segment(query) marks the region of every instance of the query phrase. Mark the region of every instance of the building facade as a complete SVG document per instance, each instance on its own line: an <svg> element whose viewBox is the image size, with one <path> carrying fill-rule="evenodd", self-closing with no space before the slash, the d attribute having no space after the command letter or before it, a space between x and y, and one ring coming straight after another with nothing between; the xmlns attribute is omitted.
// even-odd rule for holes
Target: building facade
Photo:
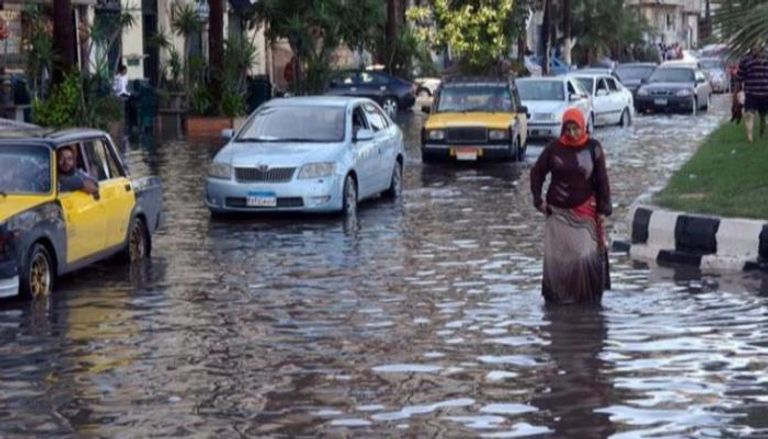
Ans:
<svg viewBox="0 0 768 439"><path fill-rule="evenodd" d="M670 45L676 43L680 44L687 49L692 49L699 46L699 18L703 11L703 0L627 0L627 6L635 8L643 15L652 30L648 38L649 42L666 44Z"/></svg>

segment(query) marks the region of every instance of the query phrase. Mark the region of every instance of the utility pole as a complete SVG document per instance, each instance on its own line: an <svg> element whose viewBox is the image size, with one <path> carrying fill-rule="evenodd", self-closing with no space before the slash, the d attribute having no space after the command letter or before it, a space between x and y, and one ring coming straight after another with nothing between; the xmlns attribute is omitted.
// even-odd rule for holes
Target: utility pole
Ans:
<svg viewBox="0 0 768 439"><path fill-rule="evenodd" d="M212 95L212 102L217 103L221 101L222 94L223 66L223 0L210 0L209 31L209 54L212 71L210 88Z"/></svg>
<svg viewBox="0 0 768 439"><path fill-rule="evenodd" d="M75 60L75 37L73 21L73 12L71 0L54 0L53 5L53 49L55 56L52 79L54 84L63 82L65 75L73 71Z"/></svg>

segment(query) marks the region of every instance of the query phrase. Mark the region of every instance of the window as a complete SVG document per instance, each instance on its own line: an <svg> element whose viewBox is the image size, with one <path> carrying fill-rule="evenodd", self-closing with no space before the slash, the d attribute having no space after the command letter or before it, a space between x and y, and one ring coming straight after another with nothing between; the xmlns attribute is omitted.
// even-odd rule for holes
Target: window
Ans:
<svg viewBox="0 0 768 439"><path fill-rule="evenodd" d="M361 129L368 129L368 123L362 108L358 106L354 109L352 117L352 130L354 135Z"/></svg>
<svg viewBox="0 0 768 439"><path fill-rule="evenodd" d="M607 82L609 90L612 92L618 92L619 88L614 78L606 78L605 81Z"/></svg>
<svg viewBox="0 0 768 439"><path fill-rule="evenodd" d="M375 106L367 103L364 107L367 117L371 127L375 132L380 131L386 129L389 125L387 120L383 113Z"/></svg>
<svg viewBox="0 0 768 439"><path fill-rule="evenodd" d="M311 106L291 104L282 105L265 105L259 108L251 119L239 132L236 142L259 142L286 143L297 142L318 143L339 142L344 140L346 125L346 108L338 106Z"/></svg>
<svg viewBox="0 0 768 439"><path fill-rule="evenodd" d="M599 79L597 83L596 90L596 94L600 93L602 90L603 94L608 94L609 90L607 85L605 79Z"/></svg>
<svg viewBox="0 0 768 439"><path fill-rule="evenodd" d="M95 139L84 142L85 158L88 162L90 174L99 181L123 177L122 171L116 160L112 155L107 145L103 139Z"/></svg>
<svg viewBox="0 0 768 439"><path fill-rule="evenodd" d="M367 85L385 85L388 83L387 78L380 74L364 72L360 73L360 83Z"/></svg>
<svg viewBox="0 0 768 439"><path fill-rule="evenodd" d="M568 93L569 96L577 94L576 88L574 84L572 82L568 81L567 83Z"/></svg>

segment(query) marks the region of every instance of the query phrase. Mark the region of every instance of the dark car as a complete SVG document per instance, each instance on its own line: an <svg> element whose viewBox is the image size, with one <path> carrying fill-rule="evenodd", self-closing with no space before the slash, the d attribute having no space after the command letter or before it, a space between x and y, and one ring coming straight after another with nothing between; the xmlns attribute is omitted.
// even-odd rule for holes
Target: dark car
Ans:
<svg viewBox="0 0 768 439"><path fill-rule="evenodd" d="M699 109L708 110L712 92L711 86L705 75L700 69L688 65L674 65L661 66L654 71L645 84L638 89L635 99L635 106L638 112L659 111L672 111L696 113Z"/></svg>
<svg viewBox="0 0 768 439"><path fill-rule="evenodd" d="M640 87L653 73L657 69L657 64L653 63L627 63L621 64L616 68L616 73L623 86L632 92L634 98L636 96L636 92Z"/></svg>
<svg viewBox="0 0 768 439"><path fill-rule="evenodd" d="M339 74L332 80L326 93L330 95L338 95L364 97L374 100L387 112L390 117L395 117L398 111L410 109L415 104L415 85L411 82L382 72L372 71L347 71Z"/></svg>

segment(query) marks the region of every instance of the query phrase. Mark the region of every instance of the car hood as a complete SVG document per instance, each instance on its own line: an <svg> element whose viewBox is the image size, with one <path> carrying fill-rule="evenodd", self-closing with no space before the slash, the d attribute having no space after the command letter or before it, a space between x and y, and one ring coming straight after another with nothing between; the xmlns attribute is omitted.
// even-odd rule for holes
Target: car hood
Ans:
<svg viewBox="0 0 768 439"><path fill-rule="evenodd" d="M636 88L642 85L642 80L640 79L626 79L628 80L623 80L622 83L625 87L630 88L630 87L635 88Z"/></svg>
<svg viewBox="0 0 768 439"><path fill-rule="evenodd" d="M447 112L443 113L438 113L430 115L425 124L425 129L436 129L456 127L465 127L470 126L505 129L511 125L516 117L516 113L492 112Z"/></svg>
<svg viewBox="0 0 768 439"><path fill-rule="evenodd" d="M312 144L302 143L256 143L244 142L242 143L231 143L216 155L216 161L230 164L234 166L254 166L261 165L274 166L297 167L304 164L328 161L336 161L344 147L343 143L316 143Z"/></svg>
<svg viewBox="0 0 768 439"><path fill-rule="evenodd" d="M32 208L48 200L48 196L38 195L9 195L5 197L0 196L0 222L4 221L17 214Z"/></svg>
<svg viewBox="0 0 768 439"><path fill-rule="evenodd" d="M643 89L650 91L657 90L676 90L689 89L694 88L694 83L683 83L677 82L671 83L662 82L660 83L653 83L643 86Z"/></svg>
<svg viewBox="0 0 768 439"><path fill-rule="evenodd" d="M530 101L523 101L523 105L527 106L527 107L532 115L536 113L557 113L561 112L565 110L567 106L566 102L562 101L545 101L534 100Z"/></svg>

